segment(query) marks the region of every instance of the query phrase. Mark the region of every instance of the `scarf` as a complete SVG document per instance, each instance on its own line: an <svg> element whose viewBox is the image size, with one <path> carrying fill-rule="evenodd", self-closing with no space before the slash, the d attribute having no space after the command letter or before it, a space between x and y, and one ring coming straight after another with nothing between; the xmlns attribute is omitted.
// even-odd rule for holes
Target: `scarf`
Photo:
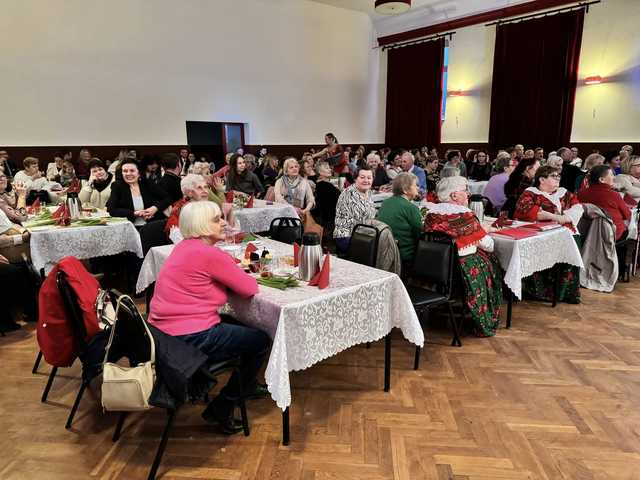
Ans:
<svg viewBox="0 0 640 480"><path fill-rule="evenodd" d="M465 207L446 203L435 204L427 203L427 214L425 220L424 230L428 232L436 232L443 233L451 237L455 240L456 246L460 249L476 244L487 234L473 212L469 209Z"/></svg>
<svg viewBox="0 0 640 480"><path fill-rule="evenodd" d="M113 175L112 173L108 173L107 178L106 180L101 181L95 180L93 183L93 188L99 192L101 192L108 187L111 182Z"/></svg>
<svg viewBox="0 0 640 480"><path fill-rule="evenodd" d="M302 208L302 199L298 197L298 188L300 185L303 177L297 176L293 181L286 175L282 176L283 183L286 189L286 193L284 195L286 201L290 204ZM298 200L299 205L295 204Z"/></svg>

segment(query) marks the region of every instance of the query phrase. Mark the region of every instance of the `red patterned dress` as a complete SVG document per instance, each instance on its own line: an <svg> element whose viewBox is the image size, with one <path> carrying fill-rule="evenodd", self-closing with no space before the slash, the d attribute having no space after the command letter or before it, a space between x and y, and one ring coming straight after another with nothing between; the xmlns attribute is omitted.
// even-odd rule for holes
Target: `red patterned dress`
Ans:
<svg viewBox="0 0 640 480"><path fill-rule="evenodd" d="M552 194L540 191L537 187L529 187L522 194L517 203L514 218L518 220L534 222L538 220L537 215L540 210L555 214L565 214L571 217L571 222L563 225L574 233L574 238L579 245L580 241L576 228L583 212L582 206L579 202L576 195L561 187ZM568 264L559 264L553 268L538 272L523 280L523 289L525 294L536 299L547 301L552 301L556 273L559 275L558 295L557 300L575 304L580 303L579 268ZM561 270L556 271L556 267Z"/></svg>
<svg viewBox="0 0 640 480"><path fill-rule="evenodd" d="M476 335L484 337L493 336L500 322L499 317L502 300L502 271L493 253L493 240L482 227L476 216L469 208L449 203L428 203L425 221L425 231L443 233L453 238L458 249L458 256L466 293L466 302L474 322Z"/></svg>

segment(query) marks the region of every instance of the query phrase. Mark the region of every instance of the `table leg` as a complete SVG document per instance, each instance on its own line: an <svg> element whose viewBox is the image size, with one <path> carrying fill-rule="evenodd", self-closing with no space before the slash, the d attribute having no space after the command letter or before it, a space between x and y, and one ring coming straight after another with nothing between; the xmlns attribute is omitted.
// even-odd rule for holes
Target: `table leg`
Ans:
<svg viewBox="0 0 640 480"><path fill-rule="evenodd" d="M289 406L282 412L282 429L283 427L282 436L282 442L284 446L288 446L290 442L290 431L289 410Z"/></svg>
<svg viewBox="0 0 640 480"><path fill-rule="evenodd" d="M390 338L391 332L385 336L385 352L384 387L384 391L389 393L390 387L390 379L391 357L391 336Z"/></svg>
<svg viewBox="0 0 640 480"><path fill-rule="evenodd" d="M507 296L508 300L507 307L507 312L506 327L507 329L511 328L512 315L513 301L514 294L510 289Z"/></svg>

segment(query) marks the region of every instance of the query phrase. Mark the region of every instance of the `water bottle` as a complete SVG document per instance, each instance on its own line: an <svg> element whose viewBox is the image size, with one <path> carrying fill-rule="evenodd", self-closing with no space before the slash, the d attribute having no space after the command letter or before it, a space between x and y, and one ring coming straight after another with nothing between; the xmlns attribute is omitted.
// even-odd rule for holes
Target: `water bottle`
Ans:
<svg viewBox="0 0 640 480"><path fill-rule="evenodd" d="M299 275L301 280L308 281L318 273L320 269L320 263L322 256L322 249L320 243L320 238L318 234L313 232L303 233L302 244L299 253Z"/></svg>
<svg viewBox="0 0 640 480"><path fill-rule="evenodd" d="M484 206L483 199L482 195L476 194L470 196L469 203L469 208L473 211L480 222L482 223L484 219Z"/></svg>

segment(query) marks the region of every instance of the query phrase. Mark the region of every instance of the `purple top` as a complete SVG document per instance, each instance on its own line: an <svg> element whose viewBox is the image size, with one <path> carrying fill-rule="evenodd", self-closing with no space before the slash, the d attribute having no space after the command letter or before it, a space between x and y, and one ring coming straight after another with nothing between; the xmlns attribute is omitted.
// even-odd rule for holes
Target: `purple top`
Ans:
<svg viewBox="0 0 640 480"><path fill-rule="evenodd" d="M505 172L492 176L485 187L483 192L483 196L487 197L491 202L496 210L499 211L506 201L506 195L505 197L504 187L509 177L510 176Z"/></svg>

